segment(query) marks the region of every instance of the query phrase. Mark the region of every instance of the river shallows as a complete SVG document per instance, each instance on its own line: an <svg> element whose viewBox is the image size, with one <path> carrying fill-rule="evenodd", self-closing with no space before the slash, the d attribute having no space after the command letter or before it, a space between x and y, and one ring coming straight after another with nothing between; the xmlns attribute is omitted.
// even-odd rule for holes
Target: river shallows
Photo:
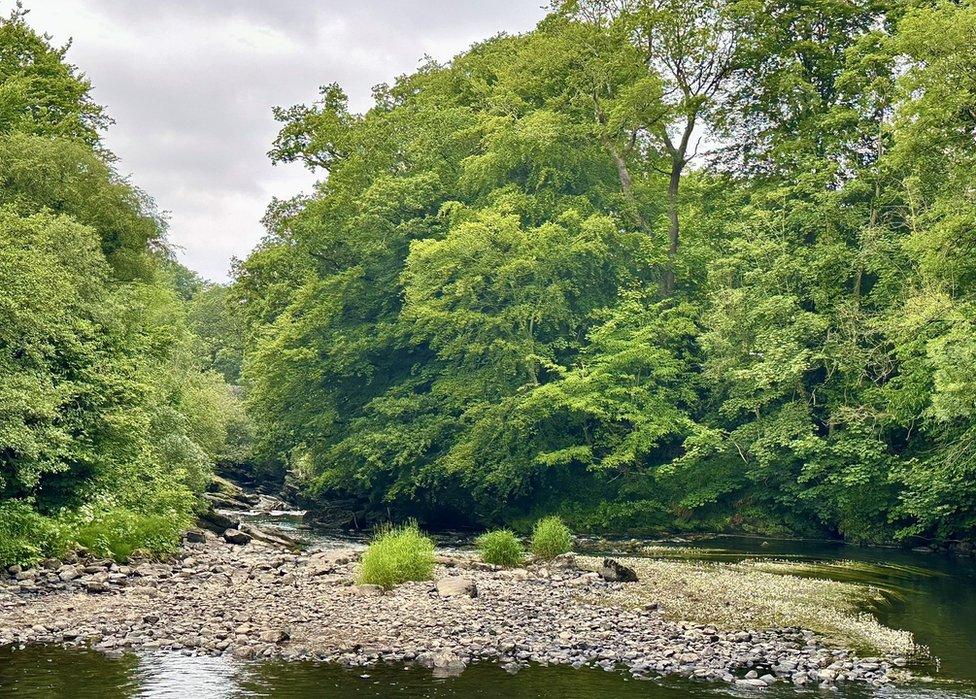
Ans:
<svg viewBox="0 0 976 699"><path fill-rule="evenodd" d="M635 680L622 673L535 666L512 676L492 665L470 667L458 678L436 679L420 668L383 667L344 669L312 662L237 663L222 659L190 657L175 653L107 658L94 652L40 647L21 650L0 649L0 696L35 697L202 697L297 696L350 697L356 696L451 697L646 697L669 699L728 696L734 691L723 686L677 681L660 683ZM801 565L800 573L873 584L891 591L886 602L873 610L885 624L914 632L919 642L929 646L941 665L930 669L937 682L877 691L876 696L894 699L976 697L976 567L971 562L906 552L805 543L730 539L697 541L693 550L681 549L670 554L705 559L732 560L757 557L791 561ZM762 693L767 697L819 696L818 692L784 687ZM861 688L844 690L840 695L855 698L873 696ZM839 564L843 560L853 560L864 565Z"/></svg>

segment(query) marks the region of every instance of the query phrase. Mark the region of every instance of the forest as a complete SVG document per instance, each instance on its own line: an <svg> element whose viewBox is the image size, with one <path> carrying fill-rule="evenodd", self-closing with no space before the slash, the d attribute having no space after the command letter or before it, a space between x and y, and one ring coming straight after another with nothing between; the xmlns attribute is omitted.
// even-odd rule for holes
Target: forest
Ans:
<svg viewBox="0 0 976 699"><path fill-rule="evenodd" d="M208 483L214 463L223 458L236 459L245 420L242 407L219 369L225 368L213 347L213 299L226 292L207 284L174 261L165 236L166 224L150 197L118 174L115 156L103 146L102 135L111 122L105 110L91 99L91 84L48 39L29 28L22 8L0 22L0 562L8 564L56 554L77 543L93 551L123 557L139 549L160 553L174 549L193 518L197 495Z"/></svg>
<svg viewBox="0 0 976 699"><path fill-rule="evenodd" d="M374 106L355 114L340 84L325 84L314 103L274 109L281 129L268 154L274 163L300 163L319 175L315 191L269 205L265 240L234 269L230 286L208 284L176 262L152 198L124 178L101 138L111 121L82 73L16 12L0 26L0 561L47 555L73 541L113 553L175 546L214 468L233 468L296 490L311 509L342 501L368 521L417 519L427 527L505 524L521 530L540 515L559 514L578 531L625 533L716 531L833 537L859 543L972 540L976 531L976 3L941 0L565 0L528 34L495 36L444 64L429 59L415 72L374 88Z"/></svg>

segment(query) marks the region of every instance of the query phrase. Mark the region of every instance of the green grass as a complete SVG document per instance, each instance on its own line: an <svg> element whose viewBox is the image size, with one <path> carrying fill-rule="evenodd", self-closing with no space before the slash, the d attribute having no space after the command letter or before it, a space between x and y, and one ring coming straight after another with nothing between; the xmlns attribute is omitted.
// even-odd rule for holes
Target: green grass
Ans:
<svg viewBox="0 0 976 699"><path fill-rule="evenodd" d="M407 581L429 580L433 577L434 563L434 545L432 540L421 533L415 523L401 527L388 529L375 538L363 554L359 579L360 583L378 585L386 589L391 589L397 585Z"/></svg>
<svg viewBox="0 0 976 699"><path fill-rule="evenodd" d="M572 534L561 518L557 516L551 516L539 520L534 527L531 543L532 553L537 557L544 560L550 560L559 555L570 551L572 544Z"/></svg>
<svg viewBox="0 0 976 699"><path fill-rule="evenodd" d="M481 555L482 559L485 563L507 567L516 567L523 564L525 556L524 548L513 532L507 529L486 532L476 539L475 544Z"/></svg>

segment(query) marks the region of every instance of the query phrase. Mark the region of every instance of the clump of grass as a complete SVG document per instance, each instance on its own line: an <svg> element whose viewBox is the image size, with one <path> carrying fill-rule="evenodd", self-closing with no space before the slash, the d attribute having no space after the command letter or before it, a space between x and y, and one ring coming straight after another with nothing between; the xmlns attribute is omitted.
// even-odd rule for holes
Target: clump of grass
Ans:
<svg viewBox="0 0 976 699"><path fill-rule="evenodd" d="M485 563L507 567L516 567L522 565L525 555L524 548L519 540L512 531L504 529L487 532L476 539L475 544L481 555L482 559Z"/></svg>
<svg viewBox="0 0 976 699"><path fill-rule="evenodd" d="M572 541L572 533L559 516L551 516L539 520L534 527L531 543L531 550L535 556L544 560L550 560L561 554L571 551Z"/></svg>
<svg viewBox="0 0 976 699"><path fill-rule="evenodd" d="M422 534L416 524L410 524L402 527L391 528L380 533L371 543L362 556L359 583L379 585L385 589L391 589L402 582L432 579L434 567L434 542Z"/></svg>

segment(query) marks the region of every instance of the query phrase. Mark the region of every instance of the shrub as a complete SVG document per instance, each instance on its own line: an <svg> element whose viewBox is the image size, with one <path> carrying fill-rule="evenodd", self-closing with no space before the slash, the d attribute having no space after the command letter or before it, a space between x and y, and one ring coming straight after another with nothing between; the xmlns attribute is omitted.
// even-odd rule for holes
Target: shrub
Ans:
<svg viewBox="0 0 976 699"><path fill-rule="evenodd" d="M537 557L546 560L550 560L561 554L570 551L572 544L572 533L559 516L551 516L539 520L534 527L531 544L532 553Z"/></svg>
<svg viewBox="0 0 976 699"><path fill-rule="evenodd" d="M512 531L505 529L487 532L476 539L475 544L481 554L483 561L490 564L511 567L519 566L523 563L525 554L522 544Z"/></svg>
<svg viewBox="0 0 976 699"><path fill-rule="evenodd" d="M140 513L120 506L103 509L83 518L79 514L74 517L72 539L98 555L111 557L121 562L127 560L137 550L143 550L156 554L175 552L179 547L181 534L189 524L188 518L182 513Z"/></svg>
<svg viewBox="0 0 976 699"><path fill-rule="evenodd" d="M432 540L421 533L415 523L402 527L389 529L381 533L371 543L363 555L361 564L360 583L379 585L389 590L398 584L412 580L427 580L432 577L434 568L434 545Z"/></svg>
<svg viewBox="0 0 976 699"><path fill-rule="evenodd" d="M36 512L29 503L19 500L11 500L0 503L0 565L5 566L13 564L30 565L45 557L61 555L67 546L62 529L55 521Z"/></svg>

